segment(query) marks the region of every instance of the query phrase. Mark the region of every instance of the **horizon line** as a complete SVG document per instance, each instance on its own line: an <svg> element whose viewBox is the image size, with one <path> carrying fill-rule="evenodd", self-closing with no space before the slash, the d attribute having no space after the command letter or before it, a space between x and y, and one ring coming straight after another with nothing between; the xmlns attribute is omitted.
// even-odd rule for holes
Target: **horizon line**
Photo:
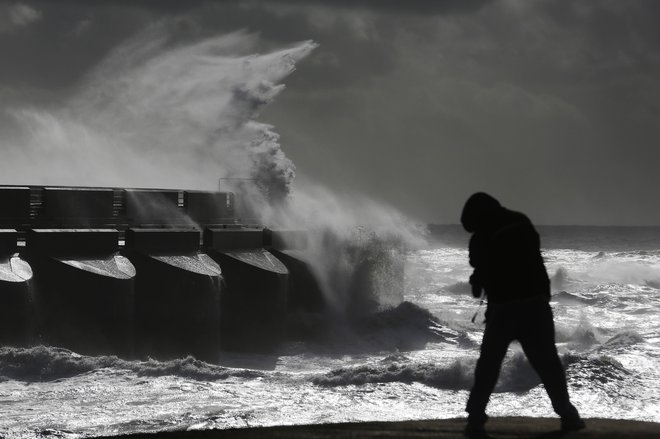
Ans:
<svg viewBox="0 0 660 439"><path fill-rule="evenodd" d="M660 228L660 225L606 225L584 224L535 224L534 227L580 227L617 228ZM437 223L427 222L426 225L429 226L439 226L443 227L452 226L462 227L462 225L458 223Z"/></svg>

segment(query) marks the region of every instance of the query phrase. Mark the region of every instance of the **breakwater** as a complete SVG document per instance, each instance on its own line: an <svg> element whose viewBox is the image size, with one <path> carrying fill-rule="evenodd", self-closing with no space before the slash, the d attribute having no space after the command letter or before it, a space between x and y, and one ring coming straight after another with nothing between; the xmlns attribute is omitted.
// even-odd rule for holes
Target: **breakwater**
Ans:
<svg viewBox="0 0 660 439"><path fill-rule="evenodd" d="M274 349L285 334L288 311L294 310L322 311L325 300L318 284L312 287L314 276L304 257L306 235L301 232L270 230L236 215L234 194L226 192L114 188L21 186L1 186L0 191L0 328L0 345L18 345L48 344L63 347L88 355L113 354L128 358L143 357L173 358L188 355L213 361L220 349L236 351L263 352Z"/></svg>

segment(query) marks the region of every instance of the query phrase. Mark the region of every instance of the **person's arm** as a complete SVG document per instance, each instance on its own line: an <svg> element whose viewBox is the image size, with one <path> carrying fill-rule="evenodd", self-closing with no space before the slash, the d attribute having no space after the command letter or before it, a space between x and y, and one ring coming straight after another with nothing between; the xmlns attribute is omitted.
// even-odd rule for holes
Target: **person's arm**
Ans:
<svg viewBox="0 0 660 439"><path fill-rule="evenodd" d="M471 289L472 293L475 298L481 298L483 287L481 263L483 256L483 251L480 247L479 242L479 237L474 233L469 244L469 263L475 269L470 277L469 282L471 285Z"/></svg>
<svg viewBox="0 0 660 439"><path fill-rule="evenodd" d="M478 298L480 298L482 294L483 288L479 275L476 269L475 269L473 273L470 277L471 290L473 297Z"/></svg>

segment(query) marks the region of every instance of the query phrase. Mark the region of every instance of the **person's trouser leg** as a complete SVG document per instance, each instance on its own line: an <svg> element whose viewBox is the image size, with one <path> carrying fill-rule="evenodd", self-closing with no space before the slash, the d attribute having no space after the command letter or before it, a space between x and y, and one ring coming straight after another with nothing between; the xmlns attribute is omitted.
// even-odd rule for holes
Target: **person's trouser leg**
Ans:
<svg viewBox="0 0 660 439"><path fill-rule="evenodd" d="M474 384L467 403L466 410L474 420L482 418L485 423L485 410L489 400L490 396L494 389L500 372L501 365L511 340L510 331L507 324L507 317L493 311L489 317L485 330L481 346L480 356L476 364Z"/></svg>
<svg viewBox="0 0 660 439"><path fill-rule="evenodd" d="M525 323L521 329L518 338L530 363L538 374L552 403L554 411L562 418L573 417L579 417L576 409L570 402L564 370L558 355L555 343L555 331L552 313L549 304L541 303L530 308L525 314Z"/></svg>

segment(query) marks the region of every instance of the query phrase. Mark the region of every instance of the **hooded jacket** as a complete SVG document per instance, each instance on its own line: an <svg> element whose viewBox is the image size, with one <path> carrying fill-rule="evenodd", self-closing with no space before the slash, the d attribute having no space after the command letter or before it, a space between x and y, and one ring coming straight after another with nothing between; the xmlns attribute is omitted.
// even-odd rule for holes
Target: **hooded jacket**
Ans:
<svg viewBox="0 0 660 439"><path fill-rule="evenodd" d="M470 279L475 297L483 289L490 303L502 303L537 298L550 299L550 283L541 254L539 236L531 222L525 215L502 207L496 199L486 193L476 193L470 197L466 203L461 216L463 227L472 234L469 246L469 263L475 270Z"/></svg>

